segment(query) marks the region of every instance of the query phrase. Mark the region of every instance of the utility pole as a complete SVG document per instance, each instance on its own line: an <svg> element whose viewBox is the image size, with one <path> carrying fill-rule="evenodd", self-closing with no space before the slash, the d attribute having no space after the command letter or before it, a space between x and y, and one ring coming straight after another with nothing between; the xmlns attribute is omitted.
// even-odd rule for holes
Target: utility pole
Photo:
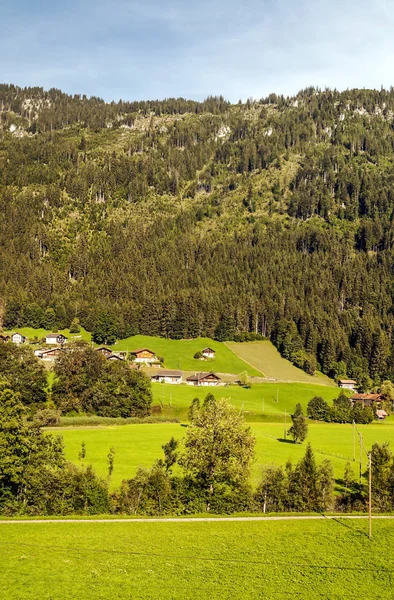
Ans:
<svg viewBox="0 0 394 600"><path fill-rule="evenodd" d="M277 389L276 401L278 404L278 387Z"/></svg>
<svg viewBox="0 0 394 600"><path fill-rule="evenodd" d="M265 404L265 400L263 397L262 406L262 412L264 413Z"/></svg>
<svg viewBox="0 0 394 600"><path fill-rule="evenodd" d="M361 485L362 471L362 434L360 433L359 432L360 450L360 456L359 473L359 482Z"/></svg>
<svg viewBox="0 0 394 600"><path fill-rule="evenodd" d="M285 408L284 419L284 439L286 442L287 438L287 434L286 419L286 410Z"/></svg>
<svg viewBox="0 0 394 600"><path fill-rule="evenodd" d="M369 463L369 500L368 504L369 512L369 539L371 539L372 535L372 456L371 451L368 455Z"/></svg>
<svg viewBox="0 0 394 600"><path fill-rule="evenodd" d="M356 456L356 435L355 420L353 420L353 462L355 462Z"/></svg>

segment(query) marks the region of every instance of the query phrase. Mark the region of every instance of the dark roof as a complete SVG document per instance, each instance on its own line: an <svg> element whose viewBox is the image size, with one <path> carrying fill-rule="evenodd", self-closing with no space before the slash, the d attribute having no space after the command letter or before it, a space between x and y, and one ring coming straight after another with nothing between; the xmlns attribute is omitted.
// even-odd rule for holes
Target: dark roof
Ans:
<svg viewBox="0 0 394 600"><path fill-rule="evenodd" d="M215 352L212 348L206 347L208 348L204 348L202 351L202 352L206 352L207 351L215 353Z"/></svg>
<svg viewBox="0 0 394 600"><path fill-rule="evenodd" d="M209 377L212 377L219 381L221 379L215 373L211 372L200 372L188 377L186 381L196 381L198 382L205 379Z"/></svg>
<svg viewBox="0 0 394 600"><path fill-rule="evenodd" d="M102 351L104 350L110 353L112 353L112 350L109 348L104 346L102 347L96 348L95 351Z"/></svg>
<svg viewBox="0 0 394 600"><path fill-rule="evenodd" d="M156 374L151 377L154 378L162 376L177 377L182 377L182 372L178 370L172 370L160 369Z"/></svg>
<svg viewBox="0 0 394 600"><path fill-rule="evenodd" d="M140 353L144 351L146 351L154 355L155 353L155 352L147 348L139 348L141 349L137 349L129 352L132 354L136 354Z"/></svg>
<svg viewBox="0 0 394 600"><path fill-rule="evenodd" d="M112 353L111 355L107 357L107 360L111 360L114 359L123 361L126 359L123 357L116 353Z"/></svg>

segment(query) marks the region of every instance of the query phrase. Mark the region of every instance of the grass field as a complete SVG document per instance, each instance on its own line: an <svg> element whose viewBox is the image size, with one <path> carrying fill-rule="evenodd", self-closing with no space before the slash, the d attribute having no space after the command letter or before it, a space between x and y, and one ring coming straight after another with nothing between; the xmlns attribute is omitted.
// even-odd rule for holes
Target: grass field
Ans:
<svg viewBox="0 0 394 600"><path fill-rule="evenodd" d="M245 342L241 343L231 342L226 342L226 344L235 354L260 371L263 372L266 377L276 379L283 381L291 381L309 383L318 383L322 385L334 385L334 383L326 376L319 372L314 376L309 375L296 367L289 361L283 358L275 347L270 341Z"/></svg>
<svg viewBox="0 0 394 600"><path fill-rule="evenodd" d="M159 356L164 357L164 363L167 368L189 371L208 371L212 370L221 373L225 373L238 374L242 372L246 372L251 376L261 376L259 370L252 366L247 364L230 350L225 344L206 338L200 338L189 340L174 340L148 336L137 335L120 341L114 346L114 350L125 351L130 351L145 347L149 348ZM193 358L195 353L202 350L207 346L211 347L216 353L215 358L203 361Z"/></svg>
<svg viewBox="0 0 394 600"><path fill-rule="evenodd" d="M236 385L212 387L200 387L154 383L152 387L154 404L163 406L163 414L173 415L185 420L187 416L187 412L194 397L198 397L202 400L210 391L218 398L227 398L238 408L243 411L245 417L247 421L281 419L281 415L286 411L290 413L294 411L295 405L299 402L305 410L310 399L317 395L321 396L330 403L340 393L338 388L313 384L289 383L264 383L254 384L248 389Z"/></svg>
<svg viewBox="0 0 394 600"><path fill-rule="evenodd" d="M3 333L8 334L17 331L27 338L30 341L34 340L34 338L42 339L48 334L52 331L41 328L37 329L28 327L24 327L8 331L4 331ZM78 334L71 334L68 329L59 330L59 332L66 336L69 340L74 339L76 340L81 339L90 342L91 340L91 333L82 328Z"/></svg>
<svg viewBox="0 0 394 600"><path fill-rule="evenodd" d="M394 527L393 520L375 520L372 541L366 537L366 520L336 520L302 521L145 523L78 523L0 524L0 597L6 600L103 600L186 600L194 598L201 600L222 599L234 600L287 598L339 600L350 598L367 600L392 598Z"/></svg>
<svg viewBox="0 0 394 600"><path fill-rule="evenodd" d="M86 464L92 464L97 473L103 476L107 475L107 456L111 447L115 448L115 465L111 482L112 489L117 487L123 479L133 476L139 466L150 467L156 459L162 456L161 446L168 441L172 436L179 440L185 436L186 428L183 424L147 424L106 427L62 429L48 430L54 435L59 434L63 436L67 459L78 464L78 455L83 441L86 445ZM290 459L297 462L305 452L306 444L295 444L283 441L284 433L284 425L279 423L255 423L250 426L256 438L256 455L252 472L254 484L258 482L262 465L267 463L284 464ZM346 459L353 460L353 430L351 425L310 423L308 440L312 443L318 463L327 458L332 461L336 478L342 478ZM389 441L394 448L394 423L378 423L358 427L362 434L366 447L370 448L375 441L381 442ZM359 446L356 438L356 461L354 465L355 476L358 474ZM366 468L366 460L363 456L363 469Z"/></svg>

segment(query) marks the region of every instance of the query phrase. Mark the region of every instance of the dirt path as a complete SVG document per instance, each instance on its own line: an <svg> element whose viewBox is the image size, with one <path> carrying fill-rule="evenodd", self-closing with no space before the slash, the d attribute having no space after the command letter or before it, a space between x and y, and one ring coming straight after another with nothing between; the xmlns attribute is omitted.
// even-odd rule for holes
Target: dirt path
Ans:
<svg viewBox="0 0 394 600"><path fill-rule="evenodd" d="M122 518L78 519L37 519L15 520L0 520L0 525L21 524L69 523L171 523L210 522L214 523L221 522L242 522L265 521L318 520L329 519L333 520L342 519L368 519L368 515L347 515L341 514L339 515L315 515L271 516L241 517L199 517L181 518L177 517L169 518L136 518L132 519L128 518L120 519ZM372 520L379 519L394 519L394 515L374 515Z"/></svg>

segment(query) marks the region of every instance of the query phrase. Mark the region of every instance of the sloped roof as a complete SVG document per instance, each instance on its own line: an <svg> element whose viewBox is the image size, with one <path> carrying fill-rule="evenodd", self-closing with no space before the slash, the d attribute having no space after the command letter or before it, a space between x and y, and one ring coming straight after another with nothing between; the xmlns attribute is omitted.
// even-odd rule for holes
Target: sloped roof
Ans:
<svg viewBox="0 0 394 600"><path fill-rule="evenodd" d="M211 372L200 372L188 377L186 381L196 381L198 382L205 379L209 377L213 377L217 380L219 381L221 379L215 373Z"/></svg>
<svg viewBox="0 0 394 600"><path fill-rule="evenodd" d="M152 376L152 378L159 377L166 377L164 376L173 377L182 377L182 372L178 370L172 370L160 369L156 374Z"/></svg>
<svg viewBox="0 0 394 600"><path fill-rule="evenodd" d="M350 400L369 400L373 401L380 400L382 396L381 394L380 394L379 394L358 393L350 397Z"/></svg>

